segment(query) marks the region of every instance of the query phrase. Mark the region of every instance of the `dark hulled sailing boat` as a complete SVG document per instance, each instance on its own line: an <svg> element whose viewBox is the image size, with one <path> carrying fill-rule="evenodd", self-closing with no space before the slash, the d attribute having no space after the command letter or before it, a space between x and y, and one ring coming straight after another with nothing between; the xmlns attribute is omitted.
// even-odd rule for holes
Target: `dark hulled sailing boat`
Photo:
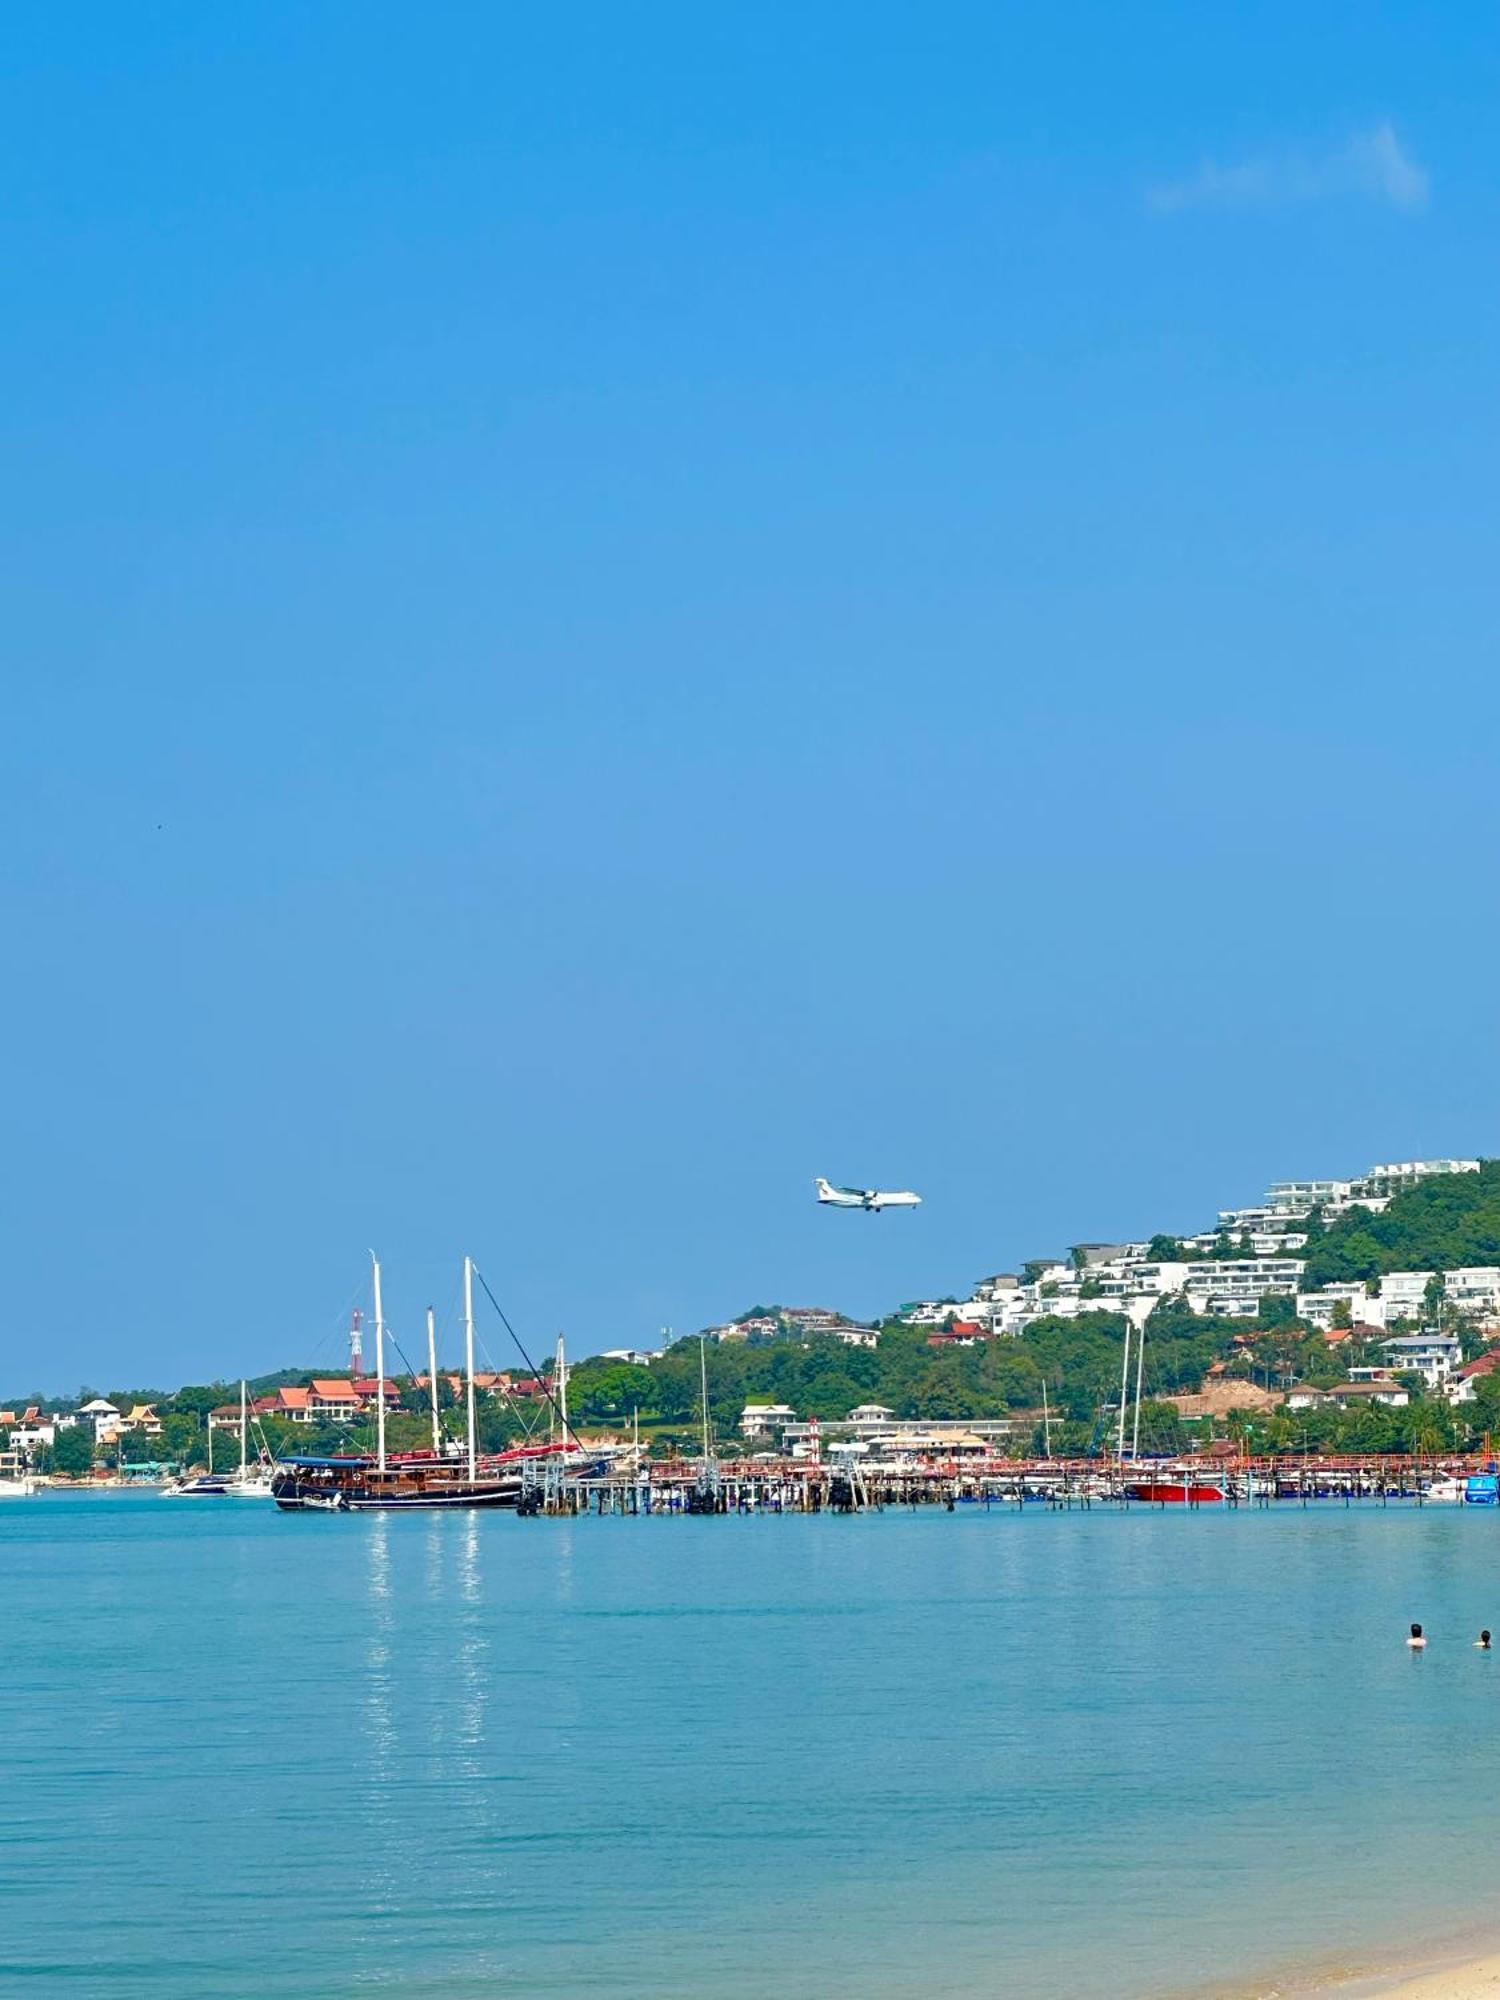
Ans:
<svg viewBox="0 0 1500 2000"><path fill-rule="evenodd" d="M432 1313L428 1314L429 1386L432 1401L433 1447L430 1451L388 1454L386 1444L384 1325L379 1261L372 1256L375 1331L377 1448L375 1454L292 1455L278 1461L270 1485L277 1507L289 1511L345 1511L390 1509L518 1506L523 1489L525 1464L577 1449L566 1437L561 1445L522 1446L500 1454L480 1456L477 1447L474 1369L473 1262L464 1259L464 1281L467 1447L463 1457L446 1456L442 1450L438 1416L435 1340Z"/></svg>

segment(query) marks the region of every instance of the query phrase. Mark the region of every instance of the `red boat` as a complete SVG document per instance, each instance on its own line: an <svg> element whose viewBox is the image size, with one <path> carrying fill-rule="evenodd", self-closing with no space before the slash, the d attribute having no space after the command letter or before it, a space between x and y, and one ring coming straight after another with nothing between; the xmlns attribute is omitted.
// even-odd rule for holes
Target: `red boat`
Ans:
<svg viewBox="0 0 1500 2000"><path fill-rule="evenodd" d="M1126 1484L1125 1493L1129 1499L1158 1504L1223 1504L1225 1494L1218 1486L1190 1483L1179 1480L1151 1480Z"/></svg>

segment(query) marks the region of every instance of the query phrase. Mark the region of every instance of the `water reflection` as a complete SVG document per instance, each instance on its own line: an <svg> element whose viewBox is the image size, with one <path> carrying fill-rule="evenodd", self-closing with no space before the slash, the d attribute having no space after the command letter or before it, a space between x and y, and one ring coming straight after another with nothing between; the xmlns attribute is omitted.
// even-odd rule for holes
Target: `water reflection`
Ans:
<svg viewBox="0 0 1500 2000"><path fill-rule="evenodd" d="M396 1600L392 1570L391 1522L383 1512L359 1517L366 1534L366 1576L369 1642L362 1676L363 1696L361 1707L366 1739L361 1760L368 1819L382 1836L395 1799L398 1734L395 1712L396 1683L393 1664ZM367 1880L371 1907L378 1911L396 1909L403 1890L395 1865L399 1842L379 1836L367 1848Z"/></svg>
<svg viewBox="0 0 1500 2000"><path fill-rule="evenodd" d="M477 1781L484 1775L482 1757L489 1696L488 1654L489 1646L485 1615L484 1576L480 1560L480 1519L472 1511L464 1517L460 1531L458 1572L461 1603L457 1664L460 1699L460 1741L465 1752L460 1766L465 1777ZM482 1791L473 1799L477 1811L484 1812L484 1797Z"/></svg>

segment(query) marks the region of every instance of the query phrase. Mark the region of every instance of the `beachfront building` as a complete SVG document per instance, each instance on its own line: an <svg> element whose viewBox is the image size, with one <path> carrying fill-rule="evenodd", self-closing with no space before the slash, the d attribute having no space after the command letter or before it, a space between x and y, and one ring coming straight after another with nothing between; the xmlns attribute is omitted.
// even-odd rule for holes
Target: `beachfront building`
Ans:
<svg viewBox="0 0 1500 2000"><path fill-rule="evenodd" d="M57 1425L55 1419L42 1414L38 1406L29 1406L21 1415L10 1414L8 1423L4 1420L7 1413L0 1413L0 1426L7 1430L10 1448L30 1455L40 1449L50 1449L55 1441Z"/></svg>
<svg viewBox="0 0 1500 2000"><path fill-rule="evenodd" d="M793 1458L804 1458L849 1447L871 1462L886 1462L921 1457L942 1457L954 1454L985 1455L1002 1450L1017 1427L1012 1419L919 1420L898 1418L887 1411L883 1416L816 1423L809 1421L790 1423L783 1430L783 1444Z"/></svg>
<svg viewBox="0 0 1500 2000"><path fill-rule="evenodd" d="M122 1427L122 1414L119 1408L104 1398L96 1397L81 1406L76 1414L79 1422L93 1427L96 1446L113 1441Z"/></svg>

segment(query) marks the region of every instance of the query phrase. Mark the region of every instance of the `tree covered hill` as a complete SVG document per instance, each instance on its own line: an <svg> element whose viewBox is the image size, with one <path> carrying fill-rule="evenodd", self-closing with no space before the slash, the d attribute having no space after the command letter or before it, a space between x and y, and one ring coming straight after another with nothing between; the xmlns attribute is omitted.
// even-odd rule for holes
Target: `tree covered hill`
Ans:
<svg viewBox="0 0 1500 2000"><path fill-rule="evenodd" d="M1102 1311L1073 1318L1040 1320L1016 1337L934 1349L923 1332L898 1322L884 1325L875 1348L851 1347L822 1334L762 1344L710 1344L706 1350L710 1411L720 1432L735 1429L746 1403L786 1403L801 1415L836 1421L864 1402L885 1404L899 1416L917 1418L999 1417L1041 1405L1044 1381L1055 1414L1089 1425L1119 1391L1125 1321L1121 1315ZM597 1358L579 1362L570 1375L570 1412L587 1425L628 1423L632 1412L689 1426L700 1413L700 1353L697 1339L679 1341L649 1367ZM1211 1363L1228 1353L1245 1324L1198 1318L1178 1302L1168 1301L1152 1315L1146 1344L1145 1387L1157 1394L1198 1387ZM1284 1329L1266 1329L1267 1340L1285 1341Z"/></svg>
<svg viewBox="0 0 1500 2000"><path fill-rule="evenodd" d="M1382 1214L1354 1208L1311 1237L1304 1253L1307 1265L1304 1283L1310 1288L1329 1283L1369 1280L1394 1270L1451 1270L1466 1266L1500 1266L1500 1160L1488 1160L1474 1173L1435 1175L1396 1195Z"/></svg>

